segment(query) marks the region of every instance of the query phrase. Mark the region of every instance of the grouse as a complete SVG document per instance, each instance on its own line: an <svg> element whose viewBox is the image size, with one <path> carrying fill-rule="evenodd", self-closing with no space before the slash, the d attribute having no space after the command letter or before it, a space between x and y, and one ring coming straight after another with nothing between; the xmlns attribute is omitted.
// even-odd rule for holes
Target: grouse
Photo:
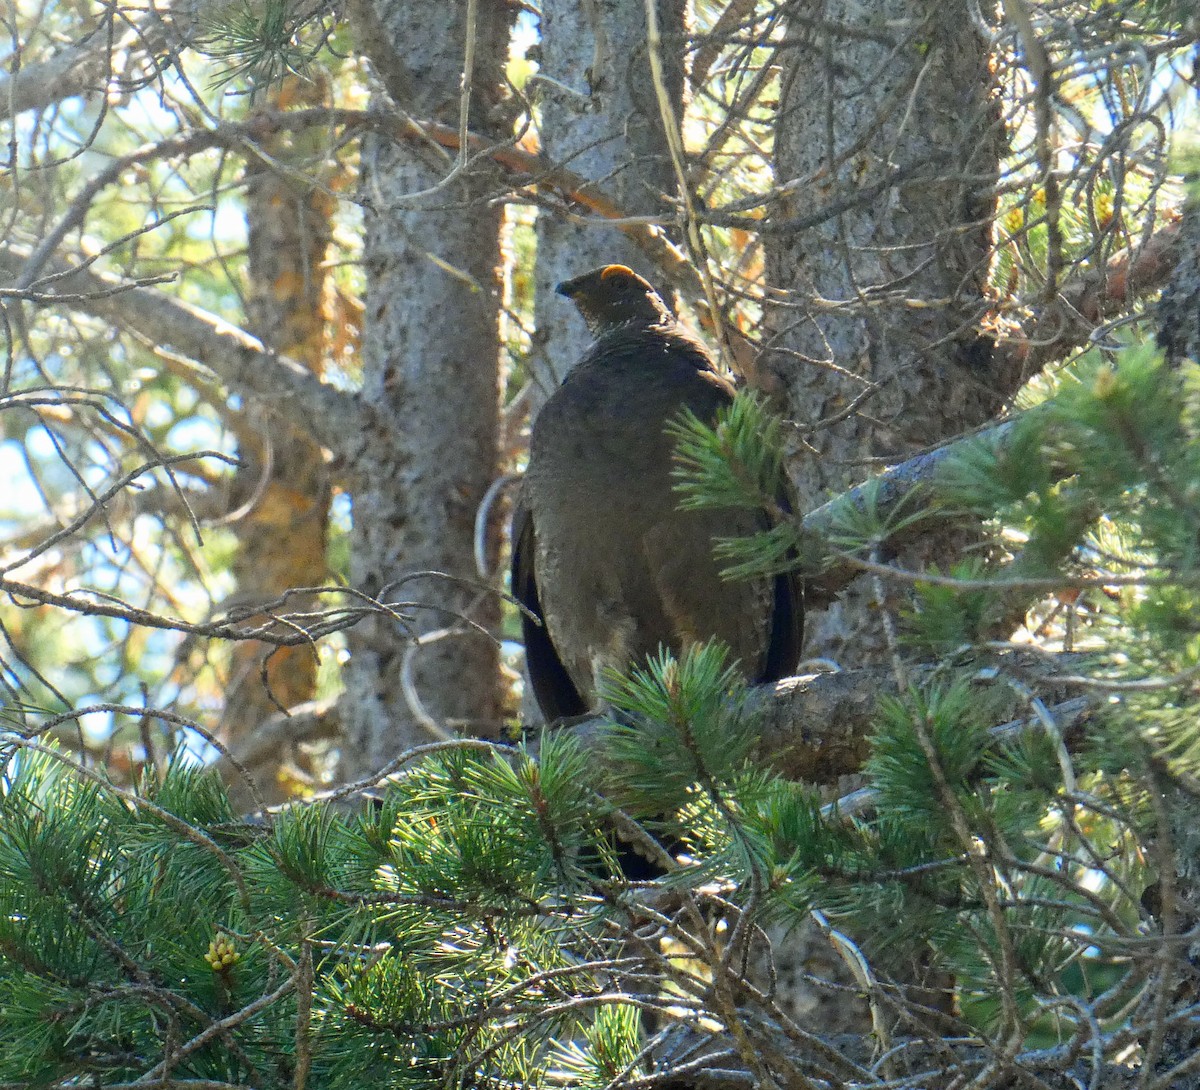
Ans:
<svg viewBox="0 0 1200 1090"><path fill-rule="evenodd" d="M799 580L787 574L734 581L722 578L712 550L716 538L750 535L769 526L768 513L737 508L680 511L673 485L673 441L664 428L686 407L707 423L733 399L733 385L718 372L706 347L682 328L651 284L623 265L607 265L557 285L557 292L573 300L595 340L539 414L532 432L528 466L513 523L512 591L542 624L523 616L528 671L537 703L547 722L600 709L600 682L607 669L625 671L664 647L679 655L694 643L716 639L726 643L750 682L768 682L793 673L799 654L804 615Z"/></svg>

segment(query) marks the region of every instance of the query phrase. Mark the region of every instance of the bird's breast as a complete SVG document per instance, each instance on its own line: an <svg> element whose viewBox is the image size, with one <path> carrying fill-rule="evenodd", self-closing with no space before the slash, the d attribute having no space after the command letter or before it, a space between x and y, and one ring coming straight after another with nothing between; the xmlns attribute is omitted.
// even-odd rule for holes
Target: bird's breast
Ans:
<svg viewBox="0 0 1200 1090"><path fill-rule="evenodd" d="M769 607L761 601L761 588L722 580L712 553L714 538L753 532L752 516L743 511L680 511L674 485L673 443L665 427L685 407L709 420L730 394L692 367L635 372L618 359L615 365L576 373L547 404L535 426L525 488L535 528L537 579L547 629L575 685L590 703L594 703L596 679L603 668L622 669L665 646L679 653L696 641L721 638L752 673L762 656Z"/></svg>

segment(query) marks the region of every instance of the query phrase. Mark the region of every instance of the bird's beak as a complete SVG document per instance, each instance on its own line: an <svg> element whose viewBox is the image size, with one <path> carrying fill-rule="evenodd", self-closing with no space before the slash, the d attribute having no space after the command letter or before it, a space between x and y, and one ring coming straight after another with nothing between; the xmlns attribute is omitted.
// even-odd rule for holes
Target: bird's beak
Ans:
<svg viewBox="0 0 1200 1090"><path fill-rule="evenodd" d="M557 284L554 289L557 294L564 296L568 298L573 298L578 289L581 278L568 279Z"/></svg>

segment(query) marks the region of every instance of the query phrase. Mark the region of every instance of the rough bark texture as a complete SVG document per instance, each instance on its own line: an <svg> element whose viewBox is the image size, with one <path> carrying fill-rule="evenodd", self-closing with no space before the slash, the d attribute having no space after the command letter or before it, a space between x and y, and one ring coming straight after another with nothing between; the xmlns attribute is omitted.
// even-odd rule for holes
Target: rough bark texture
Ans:
<svg viewBox="0 0 1200 1090"><path fill-rule="evenodd" d="M1200 195L1194 195L1185 207L1180 226L1180 235L1178 243L1178 263L1168 284L1164 289L1159 306L1159 325L1158 342L1170 362L1177 364L1186 358L1200 361Z"/></svg>
<svg viewBox="0 0 1200 1090"><path fill-rule="evenodd" d="M498 723L498 650L489 636L463 623L466 617L490 632L498 622L498 598L474 583L473 540L476 508L497 473L499 252L500 211L486 202L491 192L487 167L471 165L448 180L456 162L438 149L372 139L364 147L362 197L366 206L365 261L368 279L364 333L363 396L378 412L379 429L367 442L354 499L352 583L370 593L405 604L412 633L425 634L427 642L417 647L402 624L384 617L354 629L347 683L348 776L377 767L409 745L430 740L429 726L401 689L406 653L412 653L412 690L437 729L492 735ZM457 125L468 11L466 2L394 5L381 2L354 8L362 44L399 107L413 115ZM498 100L508 45L510 9L498 0L481 0L475 36L471 128L488 132L488 108ZM440 572L473 585L438 577L396 582L422 570Z"/></svg>
<svg viewBox="0 0 1200 1090"><path fill-rule="evenodd" d="M1200 964L1200 941L1197 937L1197 908L1200 904L1200 824L1194 795L1171 784L1164 793L1163 802L1170 843L1163 846L1173 853L1177 871L1172 882L1161 878L1152 888L1159 903L1154 912L1166 934L1189 934L1185 955L1192 973L1173 984L1178 988L1178 997L1194 1004L1200 997L1196 974ZM1170 363L1179 366L1186 360L1200 361L1200 200L1193 196L1186 206L1180 226L1179 261L1168 285L1164 289L1159 307L1159 344ZM1168 1033L1163 1043L1165 1058L1178 1062L1193 1054L1200 1043L1200 1028L1187 1022Z"/></svg>
<svg viewBox="0 0 1200 1090"><path fill-rule="evenodd" d="M589 180L627 215L667 216L675 181L652 83L646 44L646 17L643 5L615 0L548 0L542 5L539 73L529 90L540 103L539 139L544 159ZM583 354L592 339L571 303L554 293L555 284L606 263L622 263L648 275L643 253L625 233L594 218L590 224L580 224L561 214L541 213L536 221L535 329L529 362L533 385L530 404L535 414ZM664 51L670 94L677 111L683 101L683 49L685 0L659 0L659 25L667 47ZM522 705L522 717L530 722L541 719L535 703L527 698Z"/></svg>
<svg viewBox="0 0 1200 1090"><path fill-rule="evenodd" d="M789 11L775 154L776 182L788 188L763 231L767 282L781 301L767 313L767 365L783 381L792 419L812 430L794 469L802 509L810 509L878 468L877 459L899 462L919 449L988 419L1014 381L992 373L990 344L976 333L989 255L988 213L998 169L1001 132L991 104L987 53L963 4L952 13L942 4L904 0L830 0L819 5L794 4ZM802 934L773 935L776 972L787 982L786 1003L798 1021L821 1031L870 1031L869 1011L826 941L812 928ZM847 667L885 660L888 652L869 583L807 618L807 654L831 657ZM882 975L934 986L917 965L875 965ZM947 534L937 540L942 564L965 542ZM816 985L808 975L849 985L840 995ZM905 560L916 565L936 558L923 553ZM846 209L821 216L822 205Z"/></svg>
<svg viewBox="0 0 1200 1090"><path fill-rule="evenodd" d="M542 5L540 80L535 82L541 107L540 138L544 156L595 182L628 215L668 216L675 181L652 83L646 44L646 18L643 4L619 0L547 0ZM554 284L606 263L623 263L646 275L650 273L640 252L618 228L597 223L583 225L558 214L540 214L537 223L534 378L536 383L535 406L547 398L591 340L568 302L553 294ZM682 103L685 0L660 0L658 7L669 93L678 112Z"/></svg>
<svg viewBox="0 0 1200 1090"><path fill-rule="evenodd" d="M318 158L324 137L318 129L299 136L282 135L265 144L272 161L252 160L247 167L247 214L249 230L249 329L273 349L320 373L325 352L324 292L334 199L318 181L322 173ZM239 545L232 569L237 580L236 605L245 606L276 599L289 588L322 585L327 581L325 550L331 488L321 447L306 427L277 413L277 406L255 402L248 414L258 426L244 430L239 454L242 460L233 485L230 507L242 513L231 523ZM317 659L313 647L276 648L265 660L261 646L243 642L233 647L223 726L228 741L234 744L277 712L311 700L315 694ZM317 104L322 98L322 83L291 79L273 94L277 107ZM282 747L259 787L266 802L278 801L288 793L283 765L292 751ZM294 600L296 609L312 608L315 603ZM292 167L284 172L276 164Z"/></svg>
<svg viewBox="0 0 1200 1090"><path fill-rule="evenodd" d="M875 667L834 673L800 676L753 688L746 705L746 713L754 717L760 731L754 752L755 760L779 775L817 785L835 787L846 776L859 770L871 751L862 727L875 716L881 700L897 696L899 689L888 669ZM1007 653L986 664L1018 680L1054 711L1056 722L1069 746L1082 741L1084 719L1102 698L1078 694L1078 688L1060 682L1056 676L1065 668L1083 659L1064 656L1068 662L1029 655ZM992 732L997 740L1009 740L1021 730L1038 728L1038 719L1029 717L1029 700L1014 685L1012 693L994 705L998 720ZM592 751L595 761L605 761L604 734L610 721L598 716L576 721L568 721L550 730L566 730ZM927 666L914 669L911 681L916 685L931 677L938 668ZM318 718L309 719L313 733L322 729ZM866 795L849 796L861 808ZM981 690L991 682L981 679Z"/></svg>
<svg viewBox="0 0 1200 1090"><path fill-rule="evenodd" d="M771 365L785 381L792 415L801 425L818 426L808 437L815 452L800 456L795 473L806 509L870 474L877 458L894 461L987 419L1011 390L1014 376L993 373L989 343L977 334L989 253L988 220L1002 134L990 99L989 60L964 4L952 13L944 5L893 0L831 1L815 10L798 6L790 16L776 148L777 182L793 186L765 229L767 280L785 299L768 314ZM828 655L851 666L879 649L878 622L851 605L810 621L810 653ZM844 419L819 427L865 393L867 399ZM844 213L819 216L821 207L852 200Z"/></svg>

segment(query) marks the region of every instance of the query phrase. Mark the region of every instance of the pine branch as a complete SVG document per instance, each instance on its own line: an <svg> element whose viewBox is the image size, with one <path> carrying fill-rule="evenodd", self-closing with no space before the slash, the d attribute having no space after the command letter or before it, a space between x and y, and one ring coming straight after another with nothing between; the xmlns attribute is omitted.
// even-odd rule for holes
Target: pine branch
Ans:
<svg viewBox="0 0 1200 1090"><path fill-rule="evenodd" d="M881 700L899 692L890 668L880 667L793 677L769 686L752 687L747 696L743 715L754 724L757 738L752 757L782 776L815 784L834 784L840 777L859 772L868 755L871 725ZM985 683L993 685L996 670L1019 679L1026 691L1071 718L1071 731L1081 729L1083 708L1075 701L1103 700L1103 694L1079 698L1076 687L1058 680L1063 671L1079 669L1085 660L1079 655L1044 656L1013 653L990 662L981 676ZM997 740L1010 738L1019 723L1038 730L1037 721L1024 715L1030 699L1017 688L1011 688L998 712L1004 717L993 730ZM602 761L608 738L602 737L605 718L597 716L550 730L567 730ZM945 668L940 665L912 667L910 682L916 686ZM1071 733L1072 742L1081 734Z"/></svg>
<svg viewBox="0 0 1200 1090"><path fill-rule="evenodd" d="M1134 304L1148 298L1167 283L1180 257L1180 223L1177 217L1136 245L1115 255L1101 269L1091 268L1065 280L1056 295L1014 334L1009 334L997 348L996 366L1005 373L1015 372L1028 379L1053 362L1064 358L1073 350L1087 345L1097 326L1106 319L1130 310Z"/></svg>
<svg viewBox="0 0 1200 1090"><path fill-rule="evenodd" d="M132 285L114 276L76 267L65 260L49 257L40 265L48 279L38 285L48 301L63 297L61 301L79 312L96 316L147 339L152 345L173 348L212 369L231 389L263 398L273 405L295 405L297 414L321 442L337 450L347 436L363 435L365 410L357 398L334 387L288 357L268 352L260 341L213 314L149 288ZM0 248L0 271L15 277L28 268L29 252L5 245Z"/></svg>
<svg viewBox="0 0 1200 1090"><path fill-rule="evenodd" d="M934 485L943 466L969 445L986 438L1001 447L1012 434L1015 420L1007 420L985 431L912 458L846 492L803 516L802 529L820 539L830 539L838 526L870 513L875 521L885 523L901 509L911 512L927 506L934 496ZM806 609L827 608L847 585L861 573L862 568L849 560L835 562L818 574L805 579ZM879 543L890 551L901 549L907 542L937 531L942 524L961 520L961 513L950 513L940 516L935 512L928 512L920 521L903 523L898 532Z"/></svg>

